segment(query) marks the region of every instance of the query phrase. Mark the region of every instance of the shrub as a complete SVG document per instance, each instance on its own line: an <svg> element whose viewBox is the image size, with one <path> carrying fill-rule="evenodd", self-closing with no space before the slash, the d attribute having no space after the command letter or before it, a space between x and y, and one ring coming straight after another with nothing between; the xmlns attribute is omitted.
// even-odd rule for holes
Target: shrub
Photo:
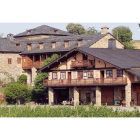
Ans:
<svg viewBox="0 0 140 140"><path fill-rule="evenodd" d="M23 74L21 75L20 76L18 82L22 84L25 84L27 81L27 75Z"/></svg>
<svg viewBox="0 0 140 140"><path fill-rule="evenodd" d="M6 98L9 100L16 100L19 105L22 98L23 99L26 101L26 100L30 100L31 98L31 89L29 89L29 87L27 85L21 84L17 82L13 83L10 83L7 88L6 88L4 93Z"/></svg>
<svg viewBox="0 0 140 140"><path fill-rule="evenodd" d="M54 107L45 106L43 107L38 106L34 108L30 107L31 106L19 107L16 106L12 107L0 107L0 116L3 117L140 117L140 113L138 109L136 108L135 107L133 111L122 110L118 109L114 110L105 106L97 107L90 105L87 107L83 106L71 107L59 107L59 106L54 108Z"/></svg>

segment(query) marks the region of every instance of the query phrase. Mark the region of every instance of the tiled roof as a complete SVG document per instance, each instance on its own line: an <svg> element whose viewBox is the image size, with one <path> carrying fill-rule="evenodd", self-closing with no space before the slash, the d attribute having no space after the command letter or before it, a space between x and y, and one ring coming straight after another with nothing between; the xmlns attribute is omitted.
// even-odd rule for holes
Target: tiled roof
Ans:
<svg viewBox="0 0 140 140"><path fill-rule="evenodd" d="M140 77L140 69L133 69L131 70L126 70L129 72Z"/></svg>
<svg viewBox="0 0 140 140"><path fill-rule="evenodd" d="M5 38L0 38L0 52L15 52L19 53L23 51L25 49L26 43L22 42L17 41L19 40L10 41L9 39ZM20 46L16 46L16 43L20 43L22 45Z"/></svg>
<svg viewBox="0 0 140 140"><path fill-rule="evenodd" d="M62 58L69 55L67 54L69 54L76 50L81 52L86 53L93 56L94 57L104 61L113 65L122 69L130 69L134 67L140 67L140 50L123 49L114 49L116 50L105 48L92 48L78 47L80 48L75 48L73 49L69 52L64 55L51 63L44 67L44 68L40 69L40 71L44 70L44 69L49 66L49 67L54 64L57 63L59 63L59 60L64 59Z"/></svg>
<svg viewBox="0 0 140 140"><path fill-rule="evenodd" d="M107 34L102 35L104 34L91 34L87 35L79 35L67 36L55 37L51 37L44 39L38 40L34 40L26 41L27 44L30 43L32 44L32 50L28 51L26 47L25 50L21 53L24 54L41 53L54 52L70 51L70 50L77 47L78 47L78 43L77 41L78 39L82 39L83 40L82 43L82 47L89 47L93 44L98 41L106 35ZM44 49L42 50L39 49L39 43L42 42L44 43ZM69 41L69 47L67 48L65 48L64 43L64 41ZM53 50L52 47L52 43L50 42L56 42L56 46Z"/></svg>
<svg viewBox="0 0 140 140"><path fill-rule="evenodd" d="M47 34L52 35L59 35L57 36L61 35L68 36L69 35L73 35L65 31L63 31L59 29L54 28L46 25L41 25L41 26L31 29L24 31L26 32L20 33L14 36L15 37L25 36L36 35L49 35ZM58 33L54 32L57 31L58 31ZM28 35L29 30L30 32Z"/></svg>

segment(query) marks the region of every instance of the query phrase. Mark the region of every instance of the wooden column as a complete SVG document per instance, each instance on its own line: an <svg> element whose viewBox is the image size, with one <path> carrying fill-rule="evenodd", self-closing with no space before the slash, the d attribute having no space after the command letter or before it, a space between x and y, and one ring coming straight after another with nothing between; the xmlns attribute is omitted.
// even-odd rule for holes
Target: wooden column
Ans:
<svg viewBox="0 0 140 140"><path fill-rule="evenodd" d="M48 57L46 53L46 55L46 60Z"/></svg>
<svg viewBox="0 0 140 140"><path fill-rule="evenodd" d="M41 54L40 56L40 67L41 65Z"/></svg>
<svg viewBox="0 0 140 140"><path fill-rule="evenodd" d="M35 59L33 54L33 56L33 68L34 66L34 61Z"/></svg>

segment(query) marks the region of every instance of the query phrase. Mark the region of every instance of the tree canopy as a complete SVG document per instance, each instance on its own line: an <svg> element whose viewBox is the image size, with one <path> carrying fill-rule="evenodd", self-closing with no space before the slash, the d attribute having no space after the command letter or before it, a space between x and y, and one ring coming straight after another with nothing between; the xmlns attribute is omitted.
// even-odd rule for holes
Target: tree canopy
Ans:
<svg viewBox="0 0 140 140"><path fill-rule="evenodd" d="M77 35L85 34L86 32L84 27L80 24L69 23L66 27L67 31L70 33Z"/></svg>
<svg viewBox="0 0 140 140"><path fill-rule="evenodd" d="M114 28L112 31L113 35L117 38L117 33L118 31L118 40L123 43L124 42L130 42L132 39L132 31L128 28L130 27L121 26ZM116 29L117 31L117 32L115 31Z"/></svg>
<svg viewBox="0 0 140 140"><path fill-rule="evenodd" d="M98 30L95 29L95 27L90 27L86 30L86 34L95 34L99 33Z"/></svg>
<svg viewBox="0 0 140 140"><path fill-rule="evenodd" d="M58 54L54 54L49 58L45 59L43 63L40 68L42 68L48 64L52 62L56 59L59 58Z"/></svg>
<svg viewBox="0 0 140 140"><path fill-rule="evenodd" d="M67 31L68 32L76 35L87 34L95 34L99 33L98 30L95 29L95 27L90 27L87 29L84 28L81 24L69 23L69 25L68 23L66 27Z"/></svg>

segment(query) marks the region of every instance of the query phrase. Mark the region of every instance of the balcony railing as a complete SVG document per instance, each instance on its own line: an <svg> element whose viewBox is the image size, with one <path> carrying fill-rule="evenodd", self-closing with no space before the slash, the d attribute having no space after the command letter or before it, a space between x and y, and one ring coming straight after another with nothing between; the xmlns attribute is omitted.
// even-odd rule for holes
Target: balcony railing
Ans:
<svg viewBox="0 0 140 140"><path fill-rule="evenodd" d="M116 78L118 79L114 78L106 78L102 79L98 78L91 78L87 79L70 79L72 80L65 79L61 80L63 79L57 80L49 80L47 79L43 81L43 85L46 86L87 86L102 85L126 85L127 83L127 79L125 78Z"/></svg>
<svg viewBox="0 0 140 140"><path fill-rule="evenodd" d="M93 67L94 65L94 61L92 60L79 60L75 61L72 61L71 66L71 67L75 68L76 67Z"/></svg>
<svg viewBox="0 0 140 140"><path fill-rule="evenodd" d="M34 62L35 63L31 62L30 62L25 65L22 66L24 70L25 69L31 69L32 67L37 68L38 68L42 65L42 61L41 63L38 61Z"/></svg>

